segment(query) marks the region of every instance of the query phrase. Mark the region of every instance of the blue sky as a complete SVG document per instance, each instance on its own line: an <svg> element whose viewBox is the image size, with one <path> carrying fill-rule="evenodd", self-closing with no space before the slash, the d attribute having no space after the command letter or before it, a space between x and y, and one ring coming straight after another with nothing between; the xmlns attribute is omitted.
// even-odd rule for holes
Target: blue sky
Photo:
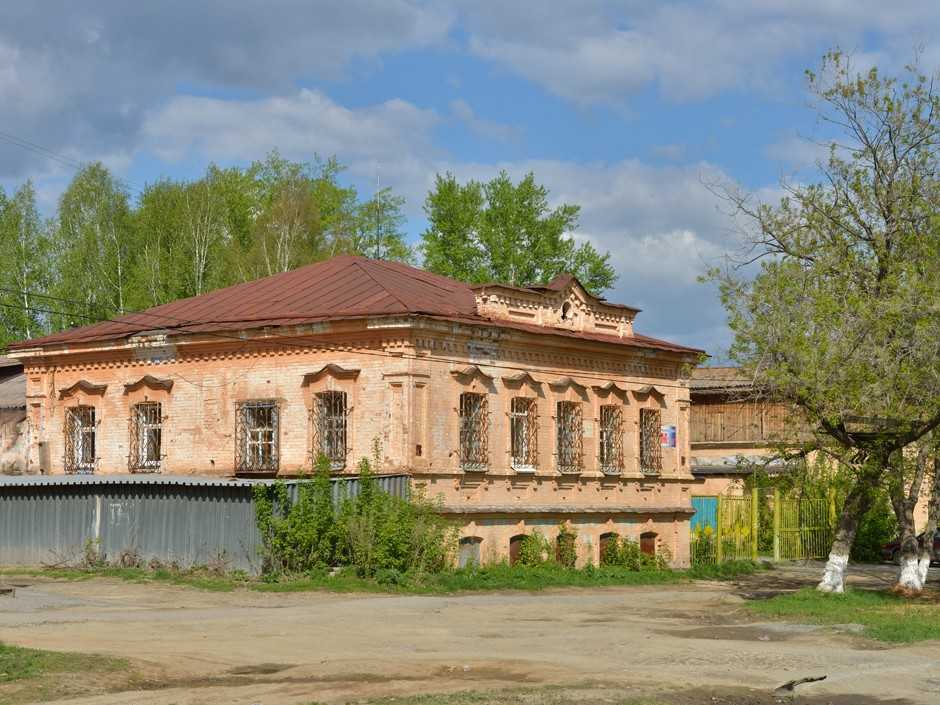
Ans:
<svg viewBox="0 0 940 705"><path fill-rule="evenodd" d="M30 177L48 214L74 170L62 160L11 143L11 136L78 162L101 160L136 189L162 176L184 178L199 175L208 163L245 164L276 148L292 160L334 155L348 167L343 177L368 196L378 181L407 198L409 236L416 241L424 225L421 205L435 174L449 169L462 178L488 179L504 168L517 177L532 169L554 199L582 205L581 225L574 235L610 252L621 278L607 298L641 307L637 330L706 348L720 360L730 340L714 290L695 281L700 273L740 247L738 228L706 183L732 184L773 200L781 179L810 180L822 133L804 90L803 70L815 67L824 51L838 45L851 54L857 67L896 72L918 52L923 69L940 66L940 49L930 41L940 28L940 7L936 3L859 0L790 0L682 2L442 2L351 0L341 3L287 1L134 3L103 1L88 7L53 0L7 7L0 37L0 184L9 189Z"/></svg>

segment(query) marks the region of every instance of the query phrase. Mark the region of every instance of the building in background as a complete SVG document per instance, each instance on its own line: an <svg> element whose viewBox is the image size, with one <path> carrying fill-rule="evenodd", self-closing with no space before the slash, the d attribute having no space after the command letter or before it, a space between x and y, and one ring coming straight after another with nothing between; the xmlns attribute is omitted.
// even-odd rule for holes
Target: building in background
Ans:
<svg viewBox="0 0 940 705"><path fill-rule="evenodd" d="M0 355L0 474L21 474L25 472L27 463L28 429L25 395L25 378L21 361Z"/></svg>
<svg viewBox="0 0 940 705"><path fill-rule="evenodd" d="M36 473L157 473L253 478L295 476L309 472L317 456L326 455L335 473L355 473L361 458L369 458L378 473L408 472L414 489L441 499L443 512L460 519L462 560L486 561L515 556L523 537L537 529L552 540L563 523L578 531L579 561L597 563L604 541L615 535L633 538L645 551L667 553L677 565L687 564L691 489L690 405L686 371L702 354L697 350L640 335L632 329L637 310L590 295L572 275L561 276L544 286L468 285L401 264L344 255L289 272L12 346L11 355L24 364L30 429L26 471Z"/></svg>

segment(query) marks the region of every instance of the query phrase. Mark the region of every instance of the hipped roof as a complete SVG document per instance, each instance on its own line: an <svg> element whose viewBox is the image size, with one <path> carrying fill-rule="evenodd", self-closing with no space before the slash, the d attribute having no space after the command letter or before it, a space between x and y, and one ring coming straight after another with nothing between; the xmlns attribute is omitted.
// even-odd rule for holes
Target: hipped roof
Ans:
<svg viewBox="0 0 940 705"><path fill-rule="evenodd" d="M478 315L473 287L464 283L403 264L349 255L342 255L291 271L180 300L114 319L10 345L10 350L45 347L56 345L113 341L148 332L175 333L220 333L280 326L290 326L336 320L383 316L418 315L462 323L503 327L532 333L557 335L595 341L684 353L700 353L700 350L638 335L622 337L595 333L583 333L490 318ZM552 284L570 283L574 277L566 275Z"/></svg>

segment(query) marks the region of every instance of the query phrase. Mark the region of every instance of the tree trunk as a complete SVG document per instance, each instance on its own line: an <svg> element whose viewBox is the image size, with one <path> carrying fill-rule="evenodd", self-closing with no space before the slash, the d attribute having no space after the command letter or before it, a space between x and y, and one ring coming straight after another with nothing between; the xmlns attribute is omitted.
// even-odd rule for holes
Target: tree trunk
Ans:
<svg viewBox="0 0 940 705"><path fill-rule="evenodd" d="M918 543L914 521L914 512L923 483L928 459L925 445L917 454L915 470L909 487L905 493L903 466L903 458L900 462L902 469L892 488L892 503L898 522L900 539L898 579L895 588L903 592L920 592L923 588L920 570L921 548Z"/></svg>
<svg viewBox="0 0 940 705"><path fill-rule="evenodd" d="M933 473L928 510L928 519L924 531L918 570L921 584L926 585L929 566L935 557L934 546L934 537L936 533L938 521L940 517L940 457L935 456L933 460Z"/></svg>
<svg viewBox="0 0 940 705"><path fill-rule="evenodd" d="M844 589L844 580L850 553L861 518L866 514L872 504L874 488L881 475L883 464L876 469L864 469L847 496L840 516L831 549L822 579L817 586L818 591L830 593L842 593Z"/></svg>

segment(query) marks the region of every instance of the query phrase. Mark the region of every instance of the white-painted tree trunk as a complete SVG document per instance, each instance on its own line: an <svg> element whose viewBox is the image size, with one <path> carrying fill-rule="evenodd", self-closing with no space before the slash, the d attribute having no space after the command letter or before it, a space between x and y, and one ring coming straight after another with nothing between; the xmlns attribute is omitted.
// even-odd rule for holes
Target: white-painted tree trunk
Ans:
<svg viewBox="0 0 940 705"><path fill-rule="evenodd" d="M900 567L897 587L915 592L920 592L923 588L923 582L920 571L920 562L917 556L904 556L902 555L900 559Z"/></svg>
<svg viewBox="0 0 940 705"><path fill-rule="evenodd" d="M844 593L844 578L849 559L847 554L830 553L828 559L824 572L823 578L817 586L818 591L829 593Z"/></svg>
<svg viewBox="0 0 940 705"><path fill-rule="evenodd" d="M928 571L931 560L929 555L921 557L918 562L918 573L922 589L926 584L928 575Z"/></svg>

